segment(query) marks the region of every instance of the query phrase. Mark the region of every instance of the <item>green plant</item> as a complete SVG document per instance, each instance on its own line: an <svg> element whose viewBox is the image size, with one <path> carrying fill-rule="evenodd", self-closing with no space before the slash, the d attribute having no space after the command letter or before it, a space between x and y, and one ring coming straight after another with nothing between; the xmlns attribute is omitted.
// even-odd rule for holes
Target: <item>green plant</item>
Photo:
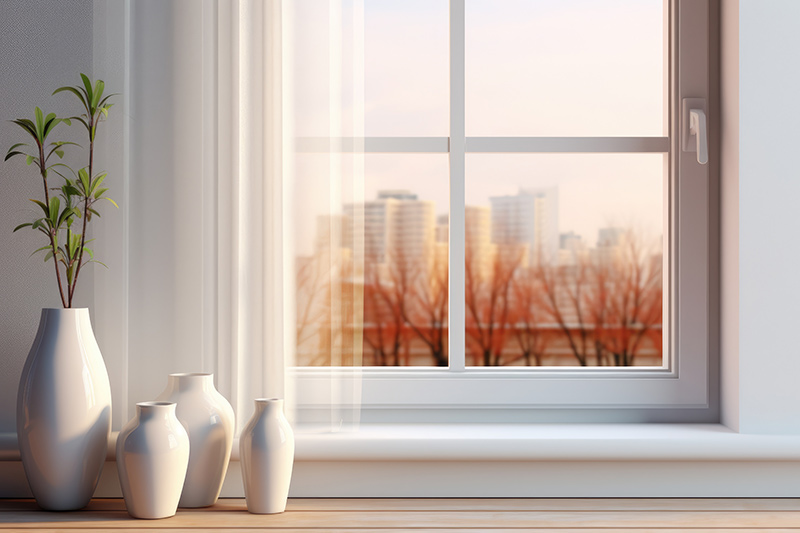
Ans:
<svg viewBox="0 0 800 533"><path fill-rule="evenodd" d="M98 124L106 119L113 104L107 102L114 94L103 97L104 82L98 79L93 85L86 75L80 74L83 85L60 87L52 93L69 92L78 97L85 113L67 118L57 118L55 113L45 114L39 107L35 108L35 120L17 119L12 121L25 131L33 140L35 144L17 143L10 147L5 157L6 161L16 156L25 156L27 165L36 164L43 185L44 199L30 199L43 214L32 221L18 225L13 232L27 227L40 232L48 238L48 244L37 249L31 255L46 251L44 261L53 260L60 298L65 309L72 307L73 299L81 270L86 263L102 263L96 260L92 250L85 246L93 240L86 238L88 226L94 216L100 216L94 205L101 200L107 200L117 207L113 200L105 195L108 189L102 186L108 173L94 173L94 151ZM71 127L73 120L85 126L89 138L88 165L76 171L62 162L49 163L54 154L61 160L64 156L64 147L69 145L81 147L75 143L60 141L48 142L48 137L61 122ZM58 175L63 181L58 187L52 187L48 180L52 173ZM80 219L80 231L73 231L73 225L76 219Z"/></svg>

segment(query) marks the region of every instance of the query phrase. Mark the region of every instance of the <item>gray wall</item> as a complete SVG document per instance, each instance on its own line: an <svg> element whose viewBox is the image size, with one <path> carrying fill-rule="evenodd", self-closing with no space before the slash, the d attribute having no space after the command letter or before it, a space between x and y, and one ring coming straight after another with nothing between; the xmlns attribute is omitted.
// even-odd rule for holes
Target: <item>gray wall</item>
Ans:
<svg viewBox="0 0 800 533"><path fill-rule="evenodd" d="M92 74L92 40L93 0L0 0L0 151L3 155L12 144L27 140L24 132L7 120L22 117L32 117L35 105L62 114L75 113L77 103L64 94L50 96L56 87L79 82L78 72ZM41 182L34 169L26 166L24 160L16 158L6 163L0 162L0 307L0 432L14 431L16 394L19 377L38 324L40 308L60 305L52 264L42 262L43 255L29 258L31 251L45 244L40 234L29 231L11 232L16 225L30 220L33 212L27 199L41 196ZM91 300L92 278L88 275L79 281L80 306ZM69 164L83 164L80 159L70 159ZM80 136L76 128L73 138Z"/></svg>

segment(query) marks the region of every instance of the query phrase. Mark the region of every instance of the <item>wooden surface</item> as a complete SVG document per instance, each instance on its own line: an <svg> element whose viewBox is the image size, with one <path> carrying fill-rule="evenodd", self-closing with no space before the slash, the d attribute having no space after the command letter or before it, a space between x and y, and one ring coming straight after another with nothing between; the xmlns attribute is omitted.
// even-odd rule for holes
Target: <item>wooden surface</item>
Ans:
<svg viewBox="0 0 800 533"><path fill-rule="evenodd" d="M123 501L116 499L97 499L84 511L57 513L40 511L31 500L0 500L0 531L74 530L91 531L188 531L218 532L255 530L278 531L479 531L524 530L570 532L622 530L634 532L655 531L800 531L800 500L794 499L292 499L285 513L277 515L254 515L247 512L244 500L227 499L208 509L180 510L175 517L154 521L132 519L126 514Z"/></svg>

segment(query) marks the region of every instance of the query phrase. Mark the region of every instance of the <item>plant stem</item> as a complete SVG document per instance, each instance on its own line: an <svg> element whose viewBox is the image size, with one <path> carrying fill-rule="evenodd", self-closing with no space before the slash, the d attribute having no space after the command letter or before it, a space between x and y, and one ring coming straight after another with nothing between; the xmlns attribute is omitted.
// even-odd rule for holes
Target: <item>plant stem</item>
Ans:
<svg viewBox="0 0 800 533"><path fill-rule="evenodd" d="M84 249L86 237L88 215L89 197L87 194L84 198L84 206L82 226L81 241L77 256L78 262L69 292L69 301L71 307L74 291L76 286L83 262ZM94 127L94 115L89 120L89 133L90 137L89 154L89 164L88 168L89 182L91 184L93 177L93 152L94 138L92 134ZM88 194L88 190L83 192Z"/></svg>
<svg viewBox="0 0 800 533"><path fill-rule="evenodd" d="M64 308L71 308L71 298L69 304L65 300L61 277L58 266L57 251L53 234L51 229L49 236L53 257L53 261L59 290L59 294ZM39 156L40 172L42 177L45 197L45 205L49 208L50 204L49 197L49 193L47 183L47 174L45 165L44 148L43 144L37 142L39 150Z"/></svg>

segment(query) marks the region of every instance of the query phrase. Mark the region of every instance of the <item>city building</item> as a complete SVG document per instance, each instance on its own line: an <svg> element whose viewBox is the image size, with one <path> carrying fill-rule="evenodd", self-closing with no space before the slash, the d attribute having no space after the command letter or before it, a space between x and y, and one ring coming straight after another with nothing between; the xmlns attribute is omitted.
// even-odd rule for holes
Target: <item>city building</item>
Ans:
<svg viewBox="0 0 800 533"><path fill-rule="evenodd" d="M520 189L516 195L490 197L491 213L491 241L495 244L527 244L531 255L530 259L531 263L552 262L558 260L559 240L558 215L558 187L542 189Z"/></svg>

